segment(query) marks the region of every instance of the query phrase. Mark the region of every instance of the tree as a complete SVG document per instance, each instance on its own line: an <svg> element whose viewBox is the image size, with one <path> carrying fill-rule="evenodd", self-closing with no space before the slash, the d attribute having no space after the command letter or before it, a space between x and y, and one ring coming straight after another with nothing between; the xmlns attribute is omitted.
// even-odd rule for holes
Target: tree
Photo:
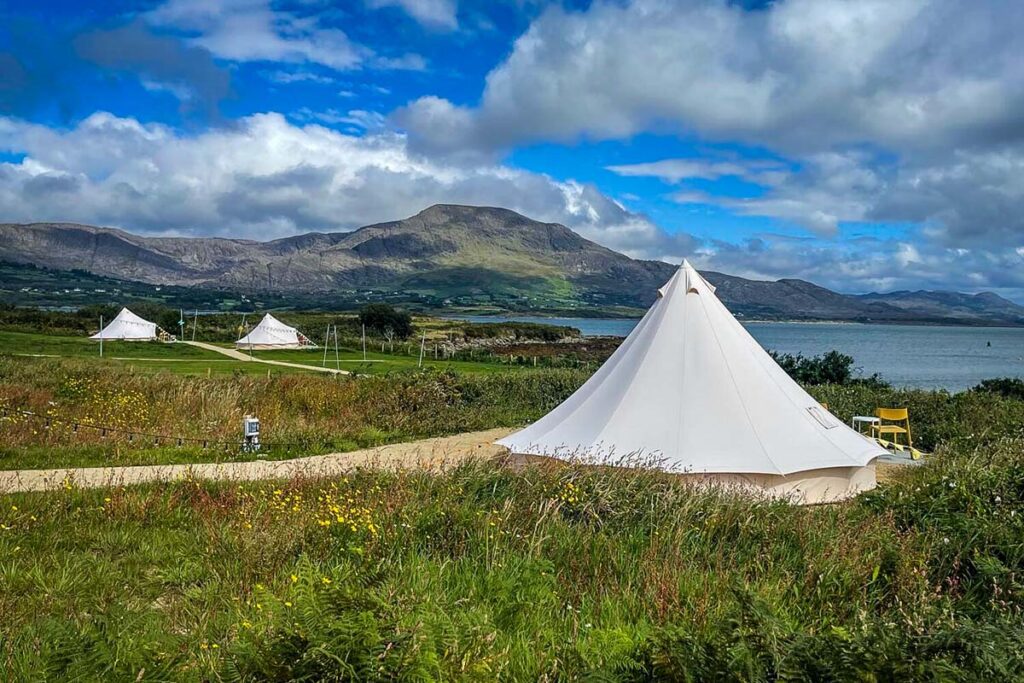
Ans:
<svg viewBox="0 0 1024 683"><path fill-rule="evenodd" d="M365 326L368 331L388 337L389 341L395 338L404 340L413 334L412 319L410 314L406 311L398 310L387 304L381 303L367 304L359 310L359 322Z"/></svg>

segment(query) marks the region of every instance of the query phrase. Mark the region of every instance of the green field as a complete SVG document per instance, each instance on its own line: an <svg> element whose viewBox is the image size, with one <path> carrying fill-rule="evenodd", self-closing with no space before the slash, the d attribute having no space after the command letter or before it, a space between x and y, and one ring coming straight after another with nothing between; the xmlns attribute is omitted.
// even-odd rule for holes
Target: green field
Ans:
<svg viewBox="0 0 1024 683"><path fill-rule="evenodd" d="M324 349L255 351L251 354L257 358L286 361L334 368L366 374L377 374L393 371L419 369L418 345L410 343L411 355L383 353L379 351L368 350L364 358L362 351L349 348L339 347L337 356L333 347L327 349L326 364L324 360ZM454 360L434 359L433 352L424 354L422 367L437 370L475 373L484 372L502 372L512 370L523 370L527 367L493 362L481 362ZM244 349L239 349L244 353L249 353Z"/></svg>
<svg viewBox="0 0 1024 683"><path fill-rule="evenodd" d="M273 374L303 372L299 369L233 360L217 353L182 343L142 342L103 342L103 358L99 356L99 343L86 338L0 330L0 356L78 358L89 359L102 364L128 366L143 372L166 371L177 374L230 374L238 372L253 374ZM418 357L396 353L392 354L373 351L367 353L367 362L363 362L363 352L340 347L336 358L333 347L328 350L327 366L361 374L377 374L418 369ZM493 362L480 362L435 360L431 356L424 359L423 366L428 368L466 372L492 372L526 368ZM323 348L306 350L254 351L251 355L258 359L278 360L320 367L324 365ZM219 343L223 348L234 349L234 344Z"/></svg>

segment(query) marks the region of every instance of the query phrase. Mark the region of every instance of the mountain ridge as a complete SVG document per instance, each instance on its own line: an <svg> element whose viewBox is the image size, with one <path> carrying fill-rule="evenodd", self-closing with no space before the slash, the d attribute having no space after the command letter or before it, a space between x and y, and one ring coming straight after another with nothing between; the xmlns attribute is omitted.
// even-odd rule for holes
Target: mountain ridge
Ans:
<svg viewBox="0 0 1024 683"><path fill-rule="evenodd" d="M59 270L80 269L97 275L150 284L217 288L222 290L295 294L337 292L351 297L370 290L400 298L404 294L435 306L493 306L507 310L573 310L616 307L646 308L677 266L666 263L633 259L593 242L560 224L539 222L505 208L438 204L405 219L368 225L349 232L312 232L265 241L220 237L146 237L119 229L72 223L0 224L0 260ZM746 318L972 324L1024 324L1024 308L992 293L902 292L846 295L795 278L761 282L710 271L704 273L733 312Z"/></svg>

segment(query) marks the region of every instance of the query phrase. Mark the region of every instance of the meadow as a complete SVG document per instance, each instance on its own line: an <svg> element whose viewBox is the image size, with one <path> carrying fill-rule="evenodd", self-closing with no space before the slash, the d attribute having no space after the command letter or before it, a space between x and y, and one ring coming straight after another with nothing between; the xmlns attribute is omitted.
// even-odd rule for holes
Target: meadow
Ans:
<svg viewBox="0 0 1024 683"><path fill-rule="evenodd" d="M939 449L933 460L846 504L806 508L734 498L726 492L694 493L668 477L644 470L607 472L552 466L513 471L493 463L473 463L446 474L358 472L344 478L233 485L189 481L129 488L78 490L70 483L58 493L0 495L0 666L10 680L670 680L693 681L1014 680L1024 676L1024 471L1021 438L994 432Z"/></svg>
<svg viewBox="0 0 1024 683"><path fill-rule="evenodd" d="M514 469L500 462L475 461L445 473L356 471L347 476L247 483L179 482L85 490L68 481L58 492L0 494L0 669L9 680L659 680L716 681L1014 680L1024 678L1024 402L1001 384L963 393L896 390L871 382L807 387L844 421L882 405L909 406L917 445L932 453L922 467L905 468L874 491L847 503L809 508L739 498L726 491L692 491L671 477L647 470L612 471L553 465ZM11 413L0 418L0 469L211 461L253 457L230 449L175 446L174 435L236 442L243 413L260 415L266 441L292 444L266 453L272 459L527 423L554 407L586 379L587 370L566 368L397 371L362 377L335 377L305 372L180 374L168 364L143 373L132 363L78 356L60 339L57 357L0 356L0 406L29 408L52 421ZM161 444L127 436L133 430L164 434ZM79 424L77 432L56 420L69 417Z"/></svg>

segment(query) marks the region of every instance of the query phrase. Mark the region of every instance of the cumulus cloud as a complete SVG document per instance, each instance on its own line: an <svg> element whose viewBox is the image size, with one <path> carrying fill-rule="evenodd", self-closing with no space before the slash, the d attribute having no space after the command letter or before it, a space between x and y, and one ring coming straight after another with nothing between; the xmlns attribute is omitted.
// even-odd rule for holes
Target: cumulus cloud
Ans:
<svg viewBox="0 0 1024 683"><path fill-rule="evenodd" d="M798 277L838 291L855 293L926 289L964 291L992 290L1019 301L1024 299L1024 256L1006 250L949 248L938 244L894 238L866 237L854 240L835 240L799 239L778 235L764 235L737 243L712 241L704 245L692 259L698 266L756 279L777 279L785 277Z"/></svg>
<svg viewBox="0 0 1024 683"><path fill-rule="evenodd" d="M269 238L315 230L344 230L414 214L433 203L446 202L507 207L539 220L563 223L599 243L640 258L657 258L675 263L687 255L703 267L760 278L799 277L851 292L925 285L940 288L994 288L1014 295L1024 290L1024 253L956 248L897 239L824 240L765 235L738 244L698 238L684 232L668 233L589 184L565 181L496 164L460 164L423 157L410 151L404 136L382 129L353 136L317 125L294 125L278 114L251 115L232 126L186 135L169 127L98 113L66 131L0 117L0 150L25 155L20 162L0 163L0 209L6 221L77 221L153 233Z"/></svg>
<svg viewBox="0 0 1024 683"><path fill-rule="evenodd" d="M969 0L780 0L755 11L725 0L596 0L586 11L572 11L556 5L545 11L515 43L510 56L489 74L479 104L468 108L431 95L416 100L395 112L392 120L409 132L413 147L434 154L495 153L522 143L587 139L627 139L643 131L695 135L706 141L740 141L766 147L787 160L783 163L696 159L653 159L646 163L610 167L621 176L649 175L680 187L672 193L678 201L718 204L742 214L769 216L805 226L818 235L835 235L844 222L913 222L925 225L923 235L951 247L989 242L1017 249L1024 241L1024 194L1020 186L1024 139L1024 60L1019 59L1024 16L1015 0L976 3ZM769 189L743 201L686 185L692 179L715 180L732 176Z"/></svg>
<svg viewBox="0 0 1024 683"><path fill-rule="evenodd" d="M353 136L317 125L294 125L278 114L261 114L242 119L235 125L187 135L165 126L98 112L71 129L62 131L9 118L0 118L0 150L26 155L20 162L0 164L0 207L5 221L77 221L159 233L208 234L268 238L314 230L343 230L411 215L436 202L504 206L539 220L564 223L609 246L649 247L652 253L679 258L690 246L684 238L667 234L586 184L556 181L546 176L497 165L458 165L429 159L409 152L404 136L379 128ZM379 123L372 112L348 112L341 116L363 127Z"/></svg>
<svg viewBox="0 0 1024 683"><path fill-rule="evenodd" d="M489 74L480 106L472 112L477 134L469 139L499 147L537 139L620 138L656 128L761 142L798 152L841 144L869 142L937 148L956 140L997 141L1021 136L1020 113L1024 105L1024 65L1018 58L1018 37L1024 28L1024 16L1012 0L976 3L965 0L784 0L759 11L746 11L741 4L714 0L635 0L626 3L598 0L586 11L571 11L555 6L544 12L516 42L509 58ZM435 132L429 117L413 132L429 140ZM437 111L436 103L426 100L410 104L410 122L421 105Z"/></svg>

